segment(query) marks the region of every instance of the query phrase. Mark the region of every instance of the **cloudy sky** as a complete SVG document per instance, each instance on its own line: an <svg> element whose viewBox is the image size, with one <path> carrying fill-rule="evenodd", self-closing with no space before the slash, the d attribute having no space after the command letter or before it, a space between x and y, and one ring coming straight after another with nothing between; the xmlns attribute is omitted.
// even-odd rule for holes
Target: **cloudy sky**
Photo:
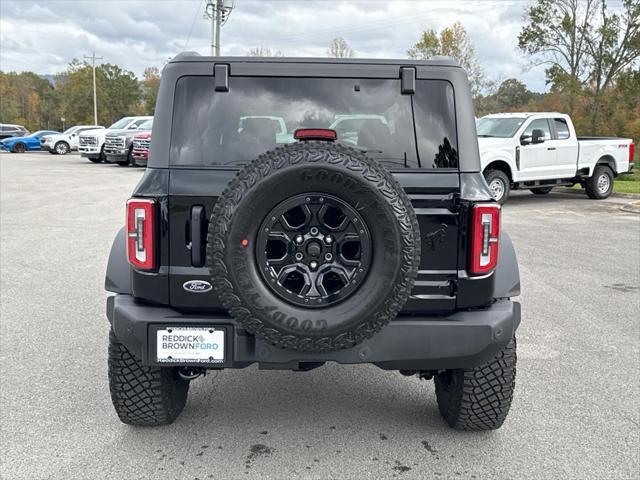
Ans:
<svg viewBox="0 0 640 480"><path fill-rule="evenodd" d="M528 2L521 0L448 0L380 1L358 0L342 1L236 0L236 6L222 32L222 55L245 55L250 48L261 46L281 51L288 56L325 56L327 47L333 37L343 36L353 48L357 57L404 58L408 47L417 41L422 30L429 28L439 29L458 20L465 26L476 49L477 55L489 78L518 77L534 91L546 90L543 68L533 66L516 50L517 36L522 26L524 9ZM31 70L45 75L61 72L72 58L80 58L94 51L107 62L115 63L140 75L146 66L162 66L166 60L182 50L194 50L206 55L210 50L210 24L203 16L206 0L163 0L141 1L97 0L0 1L0 69L4 71Z"/></svg>

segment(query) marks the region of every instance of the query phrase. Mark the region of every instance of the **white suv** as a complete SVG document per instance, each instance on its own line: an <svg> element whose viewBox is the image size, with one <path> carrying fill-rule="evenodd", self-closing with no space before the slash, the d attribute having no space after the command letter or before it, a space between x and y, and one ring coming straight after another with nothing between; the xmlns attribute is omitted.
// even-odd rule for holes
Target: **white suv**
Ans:
<svg viewBox="0 0 640 480"><path fill-rule="evenodd" d="M146 121L153 118L152 116L138 116L134 117L125 117L119 120L106 129L99 129L89 130L81 134L79 138L79 145L78 149L82 156L87 158L94 163L99 163L105 159L103 150L106 134L113 130L136 129Z"/></svg>
<svg viewBox="0 0 640 480"><path fill-rule="evenodd" d="M66 154L73 150L78 150L79 138L80 134L89 130L104 129L104 126L84 125L79 125L71 127L60 134L52 135L48 135L41 138L41 149L49 151L52 154Z"/></svg>

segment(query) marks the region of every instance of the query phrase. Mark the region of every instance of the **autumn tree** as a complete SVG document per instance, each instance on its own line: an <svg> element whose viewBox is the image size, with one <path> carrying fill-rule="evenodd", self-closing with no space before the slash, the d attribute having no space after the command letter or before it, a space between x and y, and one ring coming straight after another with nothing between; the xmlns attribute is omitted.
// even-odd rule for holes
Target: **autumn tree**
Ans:
<svg viewBox="0 0 640 480"><path fill-rule="evenodd" d="M56 97L53 85L45 78L32 72L10 73L0 72L0 122L5 123L14 123L23 125L30 130L45 127L53 128L58 126L59 122L56 105Z"/></svg>
<svg viewBox="0 0 640 480"><path fill-rule="evenodd" d="M252 48L247 52L247 56L256 57L282 57L284 56L282 52L278 50L273 51L269 48L260 46Z"/></svg>
<svg viewBox="0 0 640 480"><path fill-rule="evenodd" d="M576 123L587 130L582 133L595 134L599 129L608 128L606 107L619 76L628 68L637 68L640 56L640 3L636 0L622 0L622 13L611 13L604 0L538 0L526 10L527 22L521 31L518 40L519 49L532 56L532 63L547 65L546 72L547 82L551 84L552 92L565 93L567 111L572 115L585 113L590 120L584 123L580 117Z"/></svg>
<svg viewBox="0 0 640 480"><path fill-rule="evenodd" d="M161 78L159 70L157 67L146 67L143 74L142 87L142 93L144 104L144 113L148 115L153 115L154 113Z"/></svg>
<svg viewBox="0 0 640 480"><path fill-rule="evenodd" d="M102 64L96 67L96 85L99 123L107 125L124 116L139 112L139 108L141 97L141 89L137 79L133 73L112 64ZM56 87L59 93L61 101L61 110L67 120L67 124L93 123L93 98L91 66L87 62L82 63L75 59L69 64L68 70L58 76Z"/></svg>
<svg viewBox="0 0 640 480"><path fill-rule="evenodd" d="M354 57L354 51L349 45L344 38L340 37L335 37L331 42L327 51L327 56L335 58L350 58Z"/></svg>
<svg viewBox="0 0 640 480"><path fill-rule="evenodd" d="M409 58L425 60L435 56L441 55L453 57L466 71L471 85L472 93L474 97L478 96L484 87L485 83L484 73L475 55L475 49L467 34L466 30L460 22L455 22L452 26L442 29L439 33L432 29L423 31L418 42L408 49L407 54Z"/></svg>

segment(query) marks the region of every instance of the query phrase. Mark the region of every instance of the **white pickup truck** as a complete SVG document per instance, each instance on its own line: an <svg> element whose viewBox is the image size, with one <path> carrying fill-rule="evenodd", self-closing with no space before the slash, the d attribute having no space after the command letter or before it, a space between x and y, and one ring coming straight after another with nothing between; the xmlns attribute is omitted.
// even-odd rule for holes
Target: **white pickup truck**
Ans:
<svg viewBox="0 0 640 480"><path fill-rule="evenodd" d="M104 148L105 138L108 133L114 130L137 129L141 124L154 117L148 116L138 116L134 117L124 117L113 124L107 129L99 129L84 131L80 136L78 149L82 157L88 158L91 162L98 163L106 159Z"/></svg>
<svg viewBox="0 0 640 480"><path fill-rule="evenodd" d="M630 171L633 167L634 145L631 139L608 137L577 137L572 121L568 115L559 113L539 112L535 113L508 113L487 115L477 120L477 130L482 169L486 180L495 199L502 204L507 199L510 189L529 189L535 194L547 194L555 186L565 186L582 185L589 197L595 199L606 199L612 192L614 179L618 174Z"/></svg>

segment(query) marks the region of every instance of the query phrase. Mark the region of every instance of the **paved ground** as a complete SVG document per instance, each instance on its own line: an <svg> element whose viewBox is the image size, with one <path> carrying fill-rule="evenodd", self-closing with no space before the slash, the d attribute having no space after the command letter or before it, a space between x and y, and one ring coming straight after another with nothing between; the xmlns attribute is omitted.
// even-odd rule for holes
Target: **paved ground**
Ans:
<svg viewBox="0 0 640 480"><path fill-rule="evenodd" d="M640 469L639 407L640 403L640 216L618 209L627 200L591 201L580 195L552 194L543 198L524 193L514 195L505 209L505 223L519 253L523 290L523 323L519 331L518 385L511 414L501 431L477 434L455 432L446 427L438 414L432 384L365 366L327 366L305 374L250 369L213 374L194 383L186 409L175 425L154 429L131 428L120 423L111 408L106 377L107 322L104 315L103 274L112 238L123 221L125 201L143 171L90 163L74 155L55 157L47 154L1 155L0 160L1 264L1 477L9 479L152 478L485 478L636 478Z"/></svg>

